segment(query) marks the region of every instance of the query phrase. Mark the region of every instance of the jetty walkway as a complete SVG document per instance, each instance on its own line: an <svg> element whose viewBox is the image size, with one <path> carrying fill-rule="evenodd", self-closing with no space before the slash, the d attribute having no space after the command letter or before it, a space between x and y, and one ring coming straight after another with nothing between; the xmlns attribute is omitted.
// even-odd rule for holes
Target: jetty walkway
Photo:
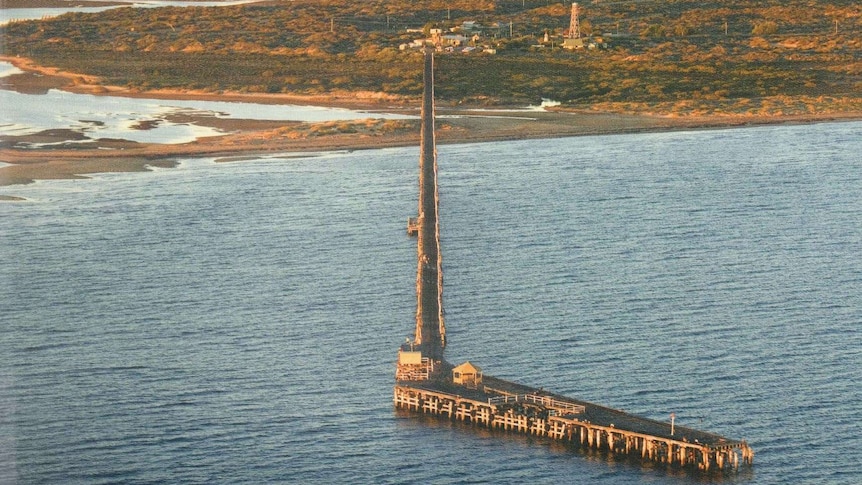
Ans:
<svg viewBox="0 0 862 485"><path fill-rule="evenodd" d="M419 196L418 217L408 220L408 231L416 234L418 238L417 249L417 305L415 338L413 343L414 349L420 349L423 356L436 361L442 361L445 344L445 327L442 302L442 260L440 248L439 201L437 178L437 165L433 69L433 54L426 51L424 66L424 88L421 112L421 131L419 173Z"/></svg>
<svg viewBox="0 0 862 485"><path fill-rule="evenodd" d="M394 391L395 407L489 428L537 435L615 454L638 456L644 460L700 470L734 470L741 464L752 465L754 453L745 441L726 438L716 434L632 415L618 410L484 375L480 368L469 362L454 366L445 361L446 329L443 314L443 278L440 242L439 206L434 118L433 53L426 50L425 58L419 174L419 199L418 216L408 219L407 232L417 236L417 303L415 335L399 348Z"/></svg>

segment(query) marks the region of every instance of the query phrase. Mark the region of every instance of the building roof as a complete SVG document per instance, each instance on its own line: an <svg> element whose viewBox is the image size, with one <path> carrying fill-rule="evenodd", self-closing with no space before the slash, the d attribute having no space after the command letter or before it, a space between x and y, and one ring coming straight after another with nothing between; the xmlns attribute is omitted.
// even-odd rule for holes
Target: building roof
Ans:
<svg viewBox="0 0 862 485"><path fill-rule="evenodd" d="M468 373L466 374L472 373L477 374L482 372L481 368L478 367L467 361L454 368L452 372L458 372L463 374Z"/></svg>

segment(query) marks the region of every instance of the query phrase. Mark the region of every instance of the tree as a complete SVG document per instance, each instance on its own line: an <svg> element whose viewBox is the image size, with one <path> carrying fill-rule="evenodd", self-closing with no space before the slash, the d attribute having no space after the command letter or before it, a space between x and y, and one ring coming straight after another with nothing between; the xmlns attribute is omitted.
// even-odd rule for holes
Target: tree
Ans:
<svg viewBox="0 0 862 485"><path fill-rule="evenodd" d="M778 27L776 23L772 21L765 21L761 22L755 23L751 33L754 35L770 35L774 34L778 31Z"/></svg>

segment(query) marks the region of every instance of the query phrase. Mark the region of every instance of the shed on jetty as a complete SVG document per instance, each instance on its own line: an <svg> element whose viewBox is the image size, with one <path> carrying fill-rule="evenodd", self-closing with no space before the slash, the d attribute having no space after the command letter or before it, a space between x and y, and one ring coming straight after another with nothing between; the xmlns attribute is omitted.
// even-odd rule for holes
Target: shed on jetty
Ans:
<svg viewBox="0 0 862 485"><path fill-rule="evenodd" d="M454 368L452 372L453 376L453 383L475 388L482 383L482 370L478 367L468 361Z"/></svg>

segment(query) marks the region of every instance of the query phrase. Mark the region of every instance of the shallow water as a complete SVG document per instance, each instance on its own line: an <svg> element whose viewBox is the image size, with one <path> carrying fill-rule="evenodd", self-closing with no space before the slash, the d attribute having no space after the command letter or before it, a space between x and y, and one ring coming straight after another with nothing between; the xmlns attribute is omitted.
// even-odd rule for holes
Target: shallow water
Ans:
<svg viewBox="0 0 862 485"><path fill-rule="evenodd" d="M410 118L406 115L367 112L347 109L310 106L191 100L166 100L78 94L53 89L44 94L26 94L0 89L0 104L4 107L0 119L0 136L28 135L47 130L67 130L84 136L86 141L101 138L114 138L146 143L186 143L201 137L222 135L222 131L184 121L176 121L180 118L207 117L257 120L284 120L314 122L367 119L372 118L401 119ZM0 77L15 74L17 69L9 63L0 62Z"/></svg>
<svg viewBox="0 0 862 485"><path fill-rule="evenodd" d="M406 217L416 214L417 147L221 164L201 159L149 173L100 175L94 180L46 181L14 189L30 201L0 204L0 316L0 481L27 483L281 482L302 483L689 483L856 483L862 480L859 388L862 308L862 123L827 124L447 146L439 147L442 239L450 362L473 361L486 372L664 420L674 411L678 423L748 440L756 452L754 468L727 477L696 476L574 451L544 440L485 432L397 414L391 403L396 348L414 328L415 241L405 235Z"/></svg>

